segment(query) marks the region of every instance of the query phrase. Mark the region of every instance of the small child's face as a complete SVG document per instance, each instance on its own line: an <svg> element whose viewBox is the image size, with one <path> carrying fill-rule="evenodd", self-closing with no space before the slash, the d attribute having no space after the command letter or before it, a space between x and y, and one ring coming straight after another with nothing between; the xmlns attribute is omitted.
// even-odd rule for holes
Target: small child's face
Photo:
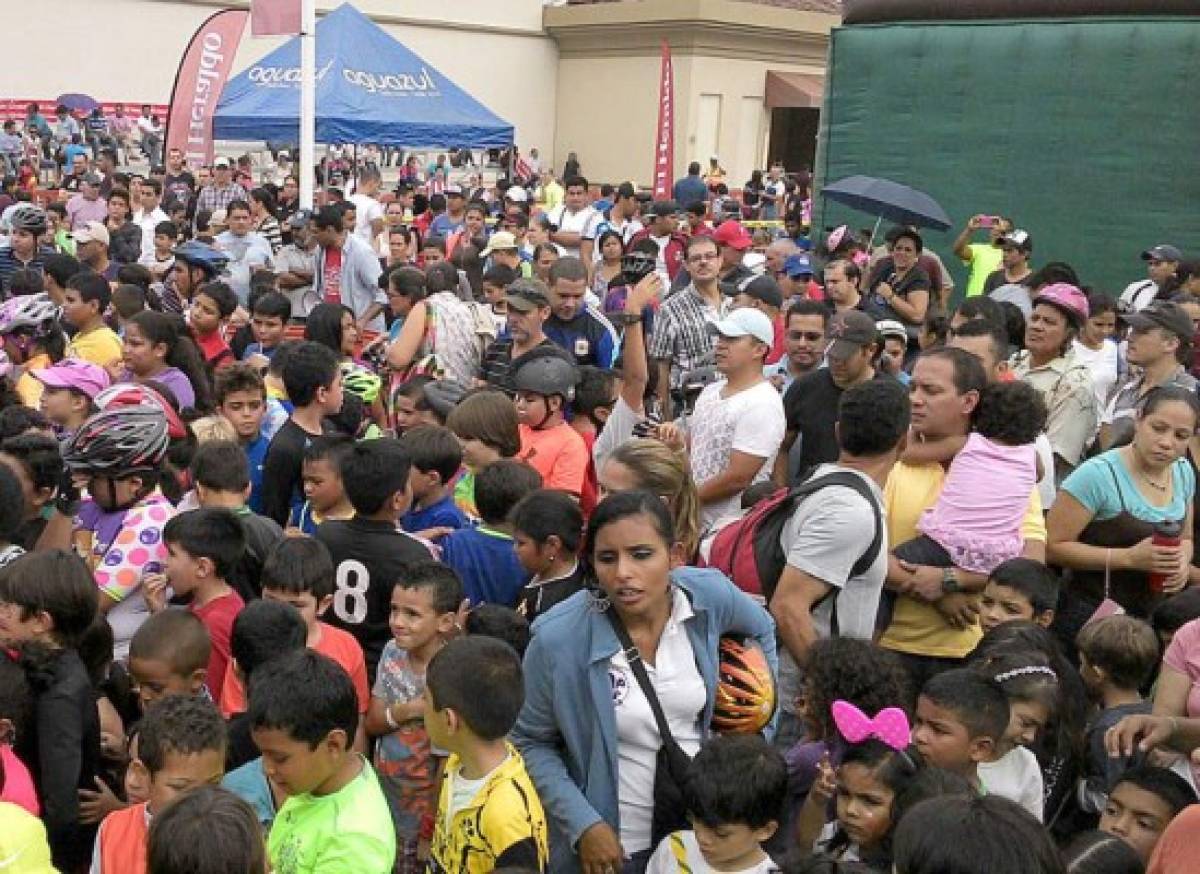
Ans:
<svg viewBox="0 0 1200 874"><path fill-rule="evenodd" d="M40 402L40 410L53 422L60 425L68 425L76 420L78 413L78 406L75 402L75 395L71 390L66 388L47 387L43 390Z"/></svg>
<svg viewBox="0 0 1200 874"><path fill-rule="evenodd" d="M1164 830L1173 818L1171 806L1159 796L1128 782L1118 783L1109 795L1108 800L1099 822L1099 830L1120 838L1132 847L1142 859L1143 863L1147 863Z"/></svg>
<svg viewBox="0 0 1200 874"><path fill-rule="evenodd" d="M431 744L435 747L442 749L453 750L455 746L447 723L448 711L436 709L430 690L427 686L423 690L423 722Z"/></svg>
<svg viewBox="0 0 1200 874"><path fill-rule="evenodd" d="M188 754L170 751L165 754L162 769L150 775L148 805L148 811L152 814L159 814L172 802L185 792L203 785L219 785L224 774L225 752L221 750L204 750Z"/></svg>
<svg viewBox="0 0 1200 874"><path fill-rule="evenodd" d="M200 293L194 297L190 310L190 322L197 335L206 336L219 330L222 320L219 308L216 302L206 294Z"/></svg>
<svg viewBox="0 0 1200 874"><path fill-rule="evenodd" d="M283 319L278 316L270 316L254 313L251 322L252 332L256 341L264 348L273 348L280 343L283 338L285 327Z"/></svg>
<svg viewBox="0 0 1200 874"><path fill-rule="evenodd" d="M389 627L398 646L408 652L425 646L436 638L449 632L454 614L438 614L433 603L433 592L426 588L406 588L398 585L393 588L390 604Z"/></svg>
<svg viewBox="0 0 1200 874"><path fill-rule="evenodd" d="M459 437L459 441L463 452L463 464L469 470L476 473L488 465L500 459L500 455L497 450L481 441L473 438L466 439Z"/></svg>
<svg viewBox="0 0 1200 874"><path fill-rule="evenodd" d="M343 498L343 490L341 478L327 458L303 461L302 471L303 489L305 497L311 504L313 508L321 512L329 510L336 506Z"/></svg>
<svg viewBox="0 0 1200 874"><path fill-rule="evenodd" d="M167 543L167 557L164 563L164 570L169 582L177 595L185 595L193 591L201 580L205 578L206 573L201 561L187 552L181 545L174 543Z"/></svg>
<svg viewBox="0 0 1200 874"><path fill-rule="evenodd" d="M431 472L423 472L414 466L410 467L409 484L410 490L413 500L420 500L434 492L441 484L440 477Z"/></svg>
<svg viewBox="0 0 1200 874"><path fill-rule="evenodd" d="M959 774L974 776L975 765L981 757L975 747L980 740L971 738L969 731L956 712L938 705L925 696L919 696L912 734L912 741L926 761L933 765Z"/></svg>
<svg viewBox="0 0 1200 874"><path fill-rule="evenodd" d="M159 252L168 252L175 244L175 240L171 237L165 234L156 234L154 236L154 245Z"/></svg>
<svg viewBox="0 0 1200 874"><path fill-rule="evenodd" d="M505 295L506 289L502 286L485 282L483 285L483 292L486 300L490 304L498 311L502 312L505 301Z"/></svg>
<svg viewBox="0 0 1200 874"><path fill-rule="evenodd" d="M252 732L252 738L262 754L265 775L288 796L310 792L318 792L337 772L350 741L341 730L332 731L313 748L307 742L295 740L285 731L279 729L255 728Z"/></svg>
<svg viewBox="0 0 1200 874"><path fill-rule="evenodd" d="M415 400L403 395L397 395L394 400L393 415L397 431L401 434L407 430L420 424L418 411Z"/></svg>
<svg viewBox="0 0 1200 874"><path fill-rule="evenodd" d="M332 599L328 597L321 602L310 592L296 593L272 589L264 587L261 598L266 601L273 601L287 604L296 609L304 620L306 627L311 631L316 626L319 616L324 613Z"/></svg>
<svg viewBox="0 0 1200 874"><path fill-rule="evenodd" d="M1003 740L1005 746L1032 746L1042 732L1049 718L1049 709L1043 702L1010 699L1010 721Z"/></svg>
<svg viewBox="0 0 1200 874"><path fill-rule="evenodd" d="M1033 605L1025 595L1008 586L989 580L980 596L980 623L982 631L986 634L996 627L1007 622L1018 620L1034 620Z"/></svg>
<svg viewBox="0 0 1200 874"><path fill-rule="evenodd" d="M191 675L181 675L174 671L169 663L160 659L134 657L129 660L129 673L144 712L154 702L170 695L192 696L198 693L204 681L204 668Z"/></svg>
<svg viewBox="0 0 1200 874"><path fill-rule="evenodd" d="M28 641L41 639L46 620L43 614L32 614L22 619L24 611L20 605L9 602L0 601L0 644L12 646Z"/></svg>
<svg viewBox="0 0 1200 874"><path fill-rule="evenodd" d="M892 827L892 809L895 793L878 779L872 769L861 763L855 762L839 766L837 774L836 809L839 823L850 839L861 847L875 847L885 839Z"/></svg>
<svg viewBox="0 0 1200 874"><path fill-rule="evenodd" d="M243 390L229 393L219 407L219 413L231 423L241 441L253 441L259 435L266 407L264 394L251 390Z"/></svg>
<svg viewBox="0 0 1200 874"><path fill-rule="evenodd" d="M761 853L761 843L769 839L777 829L777 824L773 823L763 828L756 829L746 824L729 824L725 823L710 827L697 819L692 819L691 824L702 855L706 863L715 870L744 870L758 859Z"/></svg>
<svg viewBox="0 0 1200 874"><path fill-rule="evenodd" d="M126 768L123 784L126 798L131 805L148 801L150 796L150 777L144 768L136 768L131 766ZM130 741L128 749L128 757L131 764L138 759L138 751L140 735L135 733Z"/></svg>
<svg viewBox="0 0 1200 874"><path fill-rule="evenodd" d="M539 543L524 532L516 531L514 535L514 542L516 555L523 568L532 574L540 574L546 571L550 565L549 552L547 545Z"/></svg>

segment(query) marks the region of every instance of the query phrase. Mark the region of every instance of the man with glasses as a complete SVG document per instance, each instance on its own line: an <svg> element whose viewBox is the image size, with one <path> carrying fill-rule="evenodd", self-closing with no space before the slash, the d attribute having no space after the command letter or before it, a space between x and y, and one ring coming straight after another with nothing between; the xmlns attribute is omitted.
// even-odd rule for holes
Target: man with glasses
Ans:
<svg viewBox="0 0 1200 874"><path fill-rule="evenodd" d="M1172 244L1159 244L1142 252L1141 257L1147 264L1148 279L1133 282L1126 287L1119 297L1119 305L1122 312L1137 312L1145 308L1163 292L1168 281L1174 276L1182 258L1182 252Z"/></svg>
<svg viewBox="0 0 1200 874"><path fill-rule="evenodd" d="M684 374L708 363L713 351L713 336L709 332L709 325L724 319L732 308L732 301L722 294L718 281L721 257L717 242L709 236L692 237L688 242L685 257L691 280L685 288L667 298L659 312L649 347L649 356L657 362L659 373L657 391L664 421L670 419L673 407L682 404Z"/></svg>
<svg viewBox="0 0 1200 874"><path fill-rule="evenodd" d="M1185 362L1190 362L1194 328L1191 318L1178 303L1154 300L1139 312L1127 314L1124 319L1130 330L1127 340L1126 361L1135 368L1134 373L1115 393L1100 417L1100 447L1105 450L1131 437L1136 416L1146 395L1155 388L1162 386L1177 386L1195 393L1198 381L1186 370Z"/></svg>
<svg viewBox="0 0 1200 874"><path fill-rule="evenodd" d="M819 368L823 360L826 343L826 333L830 316L828 308L821 302L804 299L793 300L785 311L784 355L777 363L764 368L764 374L781 393L786 393L794 381L804 377Z"/></svg>
<svg viewBox="0 0 1200 874"><path fill-rule="evenodd" d="M841 396L847 389L878 377L890 378L875 368L879 347L875 322L866 312L850 310L832 317L827 332L830 342L826 350L828 364L793 382L783 398L787 429L775 470L775 478L778 483L798 483L817 465L836 461L839 451L835 428Z"/></svg>

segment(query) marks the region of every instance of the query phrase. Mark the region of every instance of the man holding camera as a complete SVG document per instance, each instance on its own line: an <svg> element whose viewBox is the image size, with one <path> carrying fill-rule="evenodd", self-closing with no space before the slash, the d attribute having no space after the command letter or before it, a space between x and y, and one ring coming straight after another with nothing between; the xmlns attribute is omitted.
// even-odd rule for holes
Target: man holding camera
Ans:
<svg viewBox="0 0 1200 874"><path fill-rule="evenodd" d="M1001 241L1013 231L1014 226L1012 220L1003 216L976 214L969 219L966 226L956 239L954 245L954 252L970 270L965 296L970 297L983 293L985 283L991 274L1002 267L1003 255ZM988 230L989 242L984 244L970 242L974 234L979 229Z"/></svg>

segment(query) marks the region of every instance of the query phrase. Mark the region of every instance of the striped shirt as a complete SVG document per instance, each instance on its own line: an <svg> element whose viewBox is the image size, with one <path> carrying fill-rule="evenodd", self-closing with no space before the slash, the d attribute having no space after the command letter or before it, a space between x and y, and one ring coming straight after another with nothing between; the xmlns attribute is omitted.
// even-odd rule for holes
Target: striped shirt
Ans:
<svg viewBox="0 0 1200 874"><path fill-rule="evenodd" d="M681 388L683 374L702 365L713 349L713 337L708 331L708 325L725 317L732 308L732 298L722 295L718 309L709 306L693 285L690 285L667 298L660 308L649 344L649 354L652 359L671 362L670 389L675 390Z"/></svg>
<svg viewBox="0 0 1200 874"><path fill-rule="evenodd" d="M36 250L32 259L25 261L21 261L10 246L0 246L0 291L7 298L13 273L20 269L30 269L44 275L44 261L47 255L54 254L54 250L45 246L39 246Z"/></svg>
<svg viewBox="0 0 1200 874"><path fill-rule="evenodd" d="M234 181L227 186L220 188L213 184L204 187L199 193L196 204L196 213L205 210L214 211L220 209L227 209L230 203L236 200L243 200L248 201L249 196L244 187Z"/></svg>

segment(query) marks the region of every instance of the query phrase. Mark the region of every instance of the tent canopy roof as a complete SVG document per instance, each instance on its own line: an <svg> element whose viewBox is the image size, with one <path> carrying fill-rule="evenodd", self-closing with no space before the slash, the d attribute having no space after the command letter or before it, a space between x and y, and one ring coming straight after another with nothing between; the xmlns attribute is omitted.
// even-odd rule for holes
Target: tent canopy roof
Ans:
<svg viewBox="0 0 1200 874"><path fill-rule="evenodd" d="M318 22L316 45L316 141L327 143L371 143L383 145L463 147L502 147L512 144L514 129L347 2ZM217 139L295 142L299 140L300 62L300 37L295 37L228 82L215 112L214 135Z"/></svg>

